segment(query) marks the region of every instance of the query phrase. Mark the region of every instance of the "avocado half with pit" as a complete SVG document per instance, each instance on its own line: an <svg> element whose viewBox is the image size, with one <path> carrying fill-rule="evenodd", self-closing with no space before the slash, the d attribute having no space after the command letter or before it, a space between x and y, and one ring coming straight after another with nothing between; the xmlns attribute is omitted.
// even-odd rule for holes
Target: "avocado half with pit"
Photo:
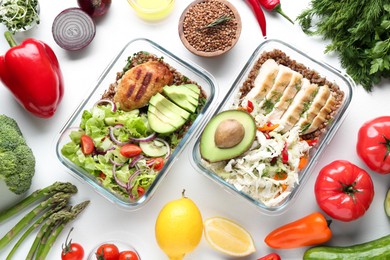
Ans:
<svg viewBox="0 0 390 260"><path fill-rule="evenodd" d="M218 114L211 119L206 126L201 136L200 143L200 154L203 159L209 162L215 162L232 159L241 155L249 149L253 143L256 135L256 126L254 118L250 114L245 111L239 110L227 110Z"/></svg>

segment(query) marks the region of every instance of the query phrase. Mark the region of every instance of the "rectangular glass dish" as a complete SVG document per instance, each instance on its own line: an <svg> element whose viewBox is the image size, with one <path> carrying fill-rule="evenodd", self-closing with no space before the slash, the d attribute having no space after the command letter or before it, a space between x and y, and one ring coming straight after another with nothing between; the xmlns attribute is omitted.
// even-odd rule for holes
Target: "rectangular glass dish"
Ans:
<svg viewBox="0 0 390 260"><path fill-rule="evenodd" d="M279 40L273 39L267 39L257 47L241 71L226 95L211 117L211 121L223 111L243 109L250 113L256 120L256 133L251 148L238 156L213 161L208 158L215 158L215 154L222 151L222 148L207 157L201 155L201 143L203 132L197 136L197 140L193 148L191 162L194 168L199 172L220 185L226 190L237 195L255 206L262 212L268 215L279 215L289 208L305 183L328 143L330 142L346 115L347 109L350 104L355 84L349 76L328 65L313 58L292 46ZM312 133L314 142L309 138L305 140L300 137L306 130L300 125L296 129L297 134L296 143L306 143L305 157L307 161L304 167L299 166L300 156L293 160L296 167L292 170L294 178L294 186L289 181L286 193L283 181L286 177L276 177L276 172L286 175L285 171L270 166L281 165L281 169L291 162L292 152L284 158L284 148L279 148L279 153L274 158L270 157L268 161L264 159L258 160L252 158L261 158L254 154L254 145L259 152L266 139L277 139L281 137L276 134L269 136L274 130L270 129L265 131L263 127L271 126L271 121L260 121L262 125L258 125L258 114L251 112L257 109L252 107L249 112L249 100L246 107L237 106L237 103L242 105L250 90L245 90L250 77L252 81L248 84L256 85L254 77L266 60L280 52L286 55L287 59L283 58L277 61L277 66L284 65L284 61L288 60L286 67L291 68L296 73L307 75L302 68L308 71L315 71L319 77L326 80L324 85L329 84L331 90L336 85L335 96L341 96L337 102L338 106L337 110L333 111L332 117L324 123L319 136ZM261 193L270 190L267 185L260 184L263 178L273 179L270 183L282 191L271 198L276 203L270 203L262 199ZM269 89L270 94L254 105L263 104L259 114L264 112L266 102L273 99L275 94ZM283 99L280 92L271 107L271 111L275 111L278 103ZM321 96L325 91L323 85L308 82L318 87L310 104L314 104L314 98L321 86ZM289 106L304 106L301 101L295 102L290 100ZM216 136L214 131L214 137L209 137L202 144L210 143L212 138L217 142ZM309 89L302 86L306 76L303 76L300 87L295 93L298 93L300 89ZM303 107L299 118L308 117ZM262 114L259 118L271 118L269 114ZM277 80L274 76L271 86L276 85ZM236 165L241 168L236 171L231 170ZM287 114L288 108L285 108L283 113ZM264 137L259 137L259 133L264 133ZM246 188L252 184L255 188ZM281 130L277 130L283 132L284 127L283 123ZM284 141L284 146L287 147L287 141ZM247 168L248 160L251 164ZM280 125L275 123L275 128ZM315 76L311 79L315 82ZM250 177L245 176L249 172ZM287 91L287 86L283 91ZM287 173L289 175L290 167ZM280 121L282 123L282 115Z"/></svg>
<svg viewBox="0 0 390 260"><path fill-rule="evenodd" d="M55 148L58 159L70 172L73 176L84 181L99 193L112 202L124 209L131 210L138 209L151 199L157 188L169 171L175 161L176 161L190 139L206 121L210 115L217 96L217 87L215 79L208 72L196 65L187 61L182 60L167 50L155 43L147 39L133 39L124 47L103 72L89 95L84 99L59 132ZM117 82L118 73L122 72L124 68L128 63L128 58L133 56L139 53L156 56L157 60L169 65L173 69L174 73L180 73L180 80L187 83L188 79L200 86L206 99L202 99L203 107L195 112L196 118L189 121L193 123L186 126L185 130L179 134L178 144L170 145L175 148L170 150L170 155L165 157L164 165L162 169L155 170L157 166L152 166L148 164L147 159L154 159L145 157L140 159L139 162L145 160L143 167L147 166L158 172L150 185L139 198L135 199L126 198L122 192L116 192L101 183L106 179L90 173L65 156L62 151L62 148L69 143L72 143L69 135L76 130L81 132L80 123L84 118L84 111L94 109L97 103L111 86L112 83ZM95 161L100 160L99 154L96 150L96 156ZM113 139L110 133L105 134L108 139ZM122 166L117 163L111 163L117 167ZM115 174L113 168L111 177L114 178ZM124 186L126 191L130 190L129 186ZM118 157L116 153L112 159L114 160ZM120 149L120 144L115 149ZM175 78L174 82L179 81ZM131 176L132 172L127 173ZM130 162L134 159L131 157ZM146 108L142 107L139 110Z"/></svg>

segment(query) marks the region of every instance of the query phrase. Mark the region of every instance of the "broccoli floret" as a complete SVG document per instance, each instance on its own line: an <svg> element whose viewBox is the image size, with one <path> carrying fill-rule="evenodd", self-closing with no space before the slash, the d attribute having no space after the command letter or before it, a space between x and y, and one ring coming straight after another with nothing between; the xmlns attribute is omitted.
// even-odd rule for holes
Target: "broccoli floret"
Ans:
<svg viewBox="0 0 390 260"><path fill-rule="evenodd" d="M15 120L4 115L0 115L0 178L4 180L9 190L17 194L21 194L25 192L30 188L32 179L35 172L35 158L31 149L27 144Z"/></svg>

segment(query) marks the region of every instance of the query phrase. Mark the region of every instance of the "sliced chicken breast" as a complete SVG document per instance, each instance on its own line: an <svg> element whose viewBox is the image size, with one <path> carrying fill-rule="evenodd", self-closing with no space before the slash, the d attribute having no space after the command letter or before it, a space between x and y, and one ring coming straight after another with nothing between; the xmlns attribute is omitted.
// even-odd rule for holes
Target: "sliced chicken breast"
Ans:
<svg viewBox="0 0 390 260"><path fill-rule="evenodd" d="M303 81L302 79L303 77L300 73L293 71L290 82L283 92L281 97L277 103L276 101L275 107L274 105L273 109L267 116L270 122L271 121L280 119L293 100L293 99L298 91L302 88L303 83L307 85L311 83L307 80Z"/></svg>
<svg viewBox="0 0 390 260"><path fill-rule="evenodd" d="M323 123L327 121L327 117L334 109L335 111L336 102L335 97L331 94L330 94L325 104L314 119L313 118L312 122L308 128L307 126L307 130L306 130L302 133L305 134L311 133L317 130Z"/></svg>
<svg viewBox="0 0 390 260"><path fill-rule="evenodd" d="M306 87L302 87L295 97L291 104L283 115L281 119L280 124L284 126L282 132L286 132L290 130L299 120L303 114L304 110L313 99L318 90L318 85L316 84L310 84Z"/></svg>
<svg viewBox="0 0 390 260"><path fill-rule="evenodd" d="M279 67L277 63L273 59L269 59L265 62L264 62L260 69L259 73L255 79L254 82L254 86L248 93L245 98L245 99L249 100L254 101L257 103L264 99L264 98L274 84L275 77L277 76L279 69Z"/></svg>
<svg viewBox="0 0 390 260"><path fill-rule="evenodd" d="M300 120L299 120L297 124L303 133L309 126L310 126L313 120L319 113L326 103L328 99L331 94L331 92L328 86L324 84L324 86L319 87L318 92L308 108L304 113Z"/></svg>

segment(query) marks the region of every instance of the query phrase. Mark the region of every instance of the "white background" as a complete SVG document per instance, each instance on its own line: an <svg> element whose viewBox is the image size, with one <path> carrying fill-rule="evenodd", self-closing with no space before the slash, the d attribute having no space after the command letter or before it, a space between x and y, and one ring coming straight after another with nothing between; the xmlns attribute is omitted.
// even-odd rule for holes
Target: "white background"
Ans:
<svg viewBox="0 0 390 260"><path fill-rule="evenodd" d="M190 53L182 44L179 38L177 28L180 15L191 1L187 0L178 0L172 14L166 19L158 23L148 23L139 19L125 0L114 0L106 16L96 21L97 30L95 39L86 49L76 52L68 52L57 46L52 37L51 28L54 17L64 9L77 6L76 0L59 1L41 0L41 24L29 32L17 34L16 38L19 42L28 37L34 37L47 43L53 48L60 62L65 82L65 95L55 116L49 119L39 119L24 111L15 101L10 93L4 86L0 86L0 112L16 119L36 157L36 172L31 190L44 187L55 181L70 181L79 187L79 192L71 201L75 203L88 199L92 202L80 217L64 230L50 252L49 259L59 259L61 246L70 227L75 226L72 235L74 241L83 244L87 254L96 243L112 238L123 239L133 244L140 253L143 259L167 259L155 241L154 226L157 215L164 204L181 196L182 189L186 188L186 194L199 206L204 219L216 216L226 217L237 222L247 229L252 235L257 251L246 259L255 259L273 251L264 242L265 236L278 226L302 217L319 209L315 201L313 187L318 170L335 159L346 159L362 167L366 168L356 155L355 148L357 132L362 123L377 116L389 114L390 81L385 81L375 87L373 92L367 94L360 85L355 89L348 115L324 153L302 191L292 207L283 215L271 217L265 215L242 199L228 193L196 171L191 166L189 160L192 147L188 145L151 200L140 210L133 212L123 211L94 192L91 187L73 178L57 160L54 149L55 138L63 125L94 84L104 69L129 40L141 37L149 38L183 59L191 60L207 70L216 78L219 86L219 100L223 97L255 48L262 42L260 29L249 7L243 0L231 1L236 7L241 15L243 26L241 36L236 46L226 55L216 58L201 58ZM341 246L364 242L389 234L390 230L390 223L383 210L384 195L390 186L390 176L380 175L370 171L375 187L375 195L372 205L363 217L358 220L348 223L336 221L332 223L333 236L329 244ZM338 58L323 53L326 42L319 38L305 36L297 24L293 25L279 15L266 13L268 37L281 39L334 66L340 68ZM230 259L210 248L203 238L201 244L185 259ZM286 0L281 3L286 13L294 19L309 4L309 0L293 1ZM306 248L290 250L276 250L284 259L301 259ZM34 237L25 242L16 259L23 259ZM17 219L0 224L0 236L13 226ZM0 53L5 53L8 48L6 41L0 37ZM0 252L0 259L5 259L10 247Z"/></svg>

